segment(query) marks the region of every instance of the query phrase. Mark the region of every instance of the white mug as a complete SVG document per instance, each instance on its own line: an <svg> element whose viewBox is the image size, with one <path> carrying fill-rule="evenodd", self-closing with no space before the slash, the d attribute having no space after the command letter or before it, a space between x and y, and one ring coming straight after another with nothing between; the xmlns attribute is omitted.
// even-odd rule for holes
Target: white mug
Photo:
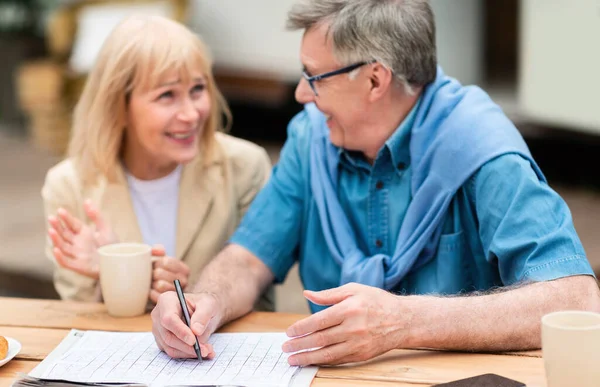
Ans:
<svg viewBox="0 0 600 387"><path fill-rule="evenodd" d="M600 387L600 367L598 363L598 354L600 350L600 314L591 312L579 311L561 311L545 315L542 319L542 349L548 387L562 387L566 386L589 387Z"/></svg>
<svg viewBox="0 0 600 387"><path fill-rule="evenodd" d="M138 243L117 243L100 247L97 252L100 258L100 284L103 298L109 314L116 317L130 317L144 314L149 296L152 274L152 261L151 246Z"/></svg>

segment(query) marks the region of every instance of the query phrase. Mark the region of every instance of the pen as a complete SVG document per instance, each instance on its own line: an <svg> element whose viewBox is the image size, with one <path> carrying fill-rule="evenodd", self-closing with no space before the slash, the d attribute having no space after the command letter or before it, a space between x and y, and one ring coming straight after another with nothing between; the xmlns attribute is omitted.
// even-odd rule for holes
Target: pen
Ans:
<svg viewBox="0 0 600 387"><path fill-rule="evenodd" d="M179 280L175 279L174 283L176 290L180 303L186 325L191 328L191 322L189 312ZM202 360L201 354L197 337L194 334L195 342L193 346L198 359L198 360Z"/></svg>

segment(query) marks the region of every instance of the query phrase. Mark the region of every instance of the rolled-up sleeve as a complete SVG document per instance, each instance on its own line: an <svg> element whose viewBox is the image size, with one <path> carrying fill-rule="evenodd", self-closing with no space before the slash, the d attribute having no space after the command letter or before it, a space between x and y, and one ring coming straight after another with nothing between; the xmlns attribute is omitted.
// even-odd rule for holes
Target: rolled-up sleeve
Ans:
<svg viewBox="0 0 600 387"><path fill-rule="evenodd" d="M508 154L499 157L485 164L470 181L470 196L473 200L479 224L480 239L488 261L493 264L497 264L503 283L507 285L522 282L553 280L558 278L576 275L594 275L574 226L569 208L563 199L545 183L540 180L532 168L529 161L516 154Z"/></svg>
<svg viewBox="0 0 600 387"><path fill-rule="evenodd" d="M304 113L300 113L290 123L288 127L288 137L282 149L279 162L273 169L273 173L267 184L260 192L250 206L240 225L229 242L242 246L251 252L265 263L273 273L277 282L283 282L289 270L295 262L301 233L305 198L307 193L306 176L306 166L303 157L306 143L307 119Z"/></svg>

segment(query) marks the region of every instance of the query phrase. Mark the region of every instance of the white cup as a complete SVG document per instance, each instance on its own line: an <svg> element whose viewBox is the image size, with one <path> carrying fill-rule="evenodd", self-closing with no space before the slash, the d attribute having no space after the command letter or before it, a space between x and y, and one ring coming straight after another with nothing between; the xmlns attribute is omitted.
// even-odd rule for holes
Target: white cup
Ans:
<svg viewBox="0 0 600 387"><path fill-rule="evenodd" d="M116 317L130 317L140 315L144 313L148 301L150 289L152 272L152 263L151 246L137 243L118 243L99 247L98 252L100 259L100 284L103 298L109 314Z"/></svg>
<svg viewBox="0 0 600 387"><path fill-rule="evenodd" d="M600 387L600 366L598 362L598 354L600 350L600 314L591 312L579 311L562 311L548 314L542 317L542 348L548 387L563 387L567 386L588 387Z"/></svg>

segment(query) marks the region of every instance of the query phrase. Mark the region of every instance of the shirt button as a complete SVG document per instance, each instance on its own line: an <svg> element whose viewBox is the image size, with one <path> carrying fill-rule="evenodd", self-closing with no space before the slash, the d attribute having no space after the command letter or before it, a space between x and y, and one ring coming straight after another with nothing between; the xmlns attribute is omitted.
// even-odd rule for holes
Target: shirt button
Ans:
<svg viewBox="0 0 600 387"><path fill-rule="evenodd" d="M404 170L406 168L406 164L403 162L399 162L397 165L397 169L402 170Z"/></svg>
<svg viewBox="0 0 600 387"><path fill-rule="evenodd" d="M376 184L376 189L378 189L379 190L383 188L384 184L382 181L378 181Z"/></svg>
<svg viewBox="0 0 600 387"><path fill-rule="evenodd" d="M377 239L375 243L378 248L381 248L383 246L383 242L381 240Z"/></svg>

